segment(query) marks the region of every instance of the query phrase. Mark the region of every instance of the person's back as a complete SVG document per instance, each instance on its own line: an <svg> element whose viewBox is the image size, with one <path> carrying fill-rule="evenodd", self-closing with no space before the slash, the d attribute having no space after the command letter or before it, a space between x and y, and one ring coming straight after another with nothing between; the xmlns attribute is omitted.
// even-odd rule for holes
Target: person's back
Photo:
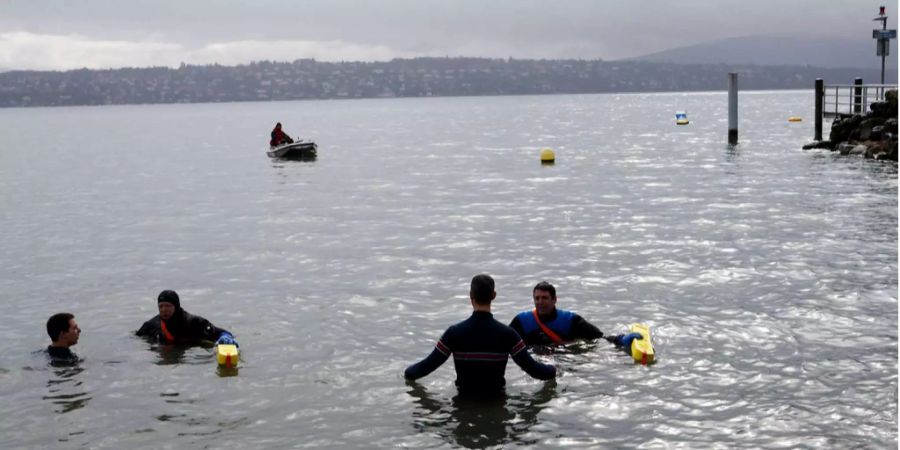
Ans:
<svg viewBox="0 0 900 450"><path fill-rule="evenodd" d="M540 379L553 379L557 373L555 367L537 362L529 354L523 341L513 329L495 320L490 312L490 303L495 296L493 281L488 275L478 275L473 279L470 297L474 310L470 318L448 328L427 358L407 368L403 376L408 379L416 379L426 376L445 362L452 353L457 376L456 384L460 394L484 396L501 394L505 385L504 373L509 356L530 376Z"/></svg>
<svg viewBox="0 0 900 450"><path fill-rule="evenodd" d="M516 355L525 348L522 340L511 328L495 320L489 312L474 312L470 318L451 327L447 331L441 340L446 347L452 350L457 377L456 384L461 393L494 392L500 391L505 385L504 375L509 355Z"/></svg>

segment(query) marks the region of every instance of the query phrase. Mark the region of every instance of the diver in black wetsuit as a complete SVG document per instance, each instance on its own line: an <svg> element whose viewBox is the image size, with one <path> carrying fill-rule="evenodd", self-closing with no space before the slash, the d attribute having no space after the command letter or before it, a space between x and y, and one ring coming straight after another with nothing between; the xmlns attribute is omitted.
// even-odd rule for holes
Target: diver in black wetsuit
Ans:
<svg viewBox="0 0 900 450"><path fill-rule="evenodd" d="M556 367L535 361L528 352L522 339L510 328L495 320L490 311L491 302L496 296L494 281L489 275L481 274L474 277L471 282L470 299L474 311L470 318L448 328L437 343L431 354L423 360L408 367L404 374L406 379L413 380L426 376L445 362L453 353L455 369L457 374L456 385L461 395L490 396L502 394L505 383L504 374L509 355L526 373L535 378L545 380L553 379L556 375Z"/></svg>
<svg viewBox="0 0 900 450"><path fill-rule="evenodd" d="M576 313L556 308L556 290L554 286L546 281L542 281L533 288L533 299L535 307L532 311L525 311L518 314L512 321L510 325L523 339L527 345L548 345L564 343L579 339L591 340L604 337L604 333ZM606 340L626 350L630 349L632 340L642 338L639 333L632 333L624 335L606 336Z"/></svg>
<svg viewBox="0 0 900 450"><path fill-rule="evenodd" d="M58 313L49 318L46 325L47 331L51 339L51 345L47 347L47 351L52 363L74 364L80 360L75 353L71 351L70 347L77 344L81 331L71 313Z"/></svg>
<svg viewBox="0 0 900 450"><path fill-rule="evenodd" d="M232 334L226 330L218 328L202 317L191 314L181 308L178 294L171 290L163 290L158 297L158 303L159 315L145 322L136 333L137 336L146 337L161 343L174 344L193 344L202 341L214 341L218 344L237 344Z"/></svg>

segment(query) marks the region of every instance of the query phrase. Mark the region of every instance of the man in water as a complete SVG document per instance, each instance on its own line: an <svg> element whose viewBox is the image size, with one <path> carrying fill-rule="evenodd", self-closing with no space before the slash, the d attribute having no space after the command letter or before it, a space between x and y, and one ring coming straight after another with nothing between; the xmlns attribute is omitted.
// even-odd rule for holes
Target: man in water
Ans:
<svg viewBox="0 0 900 450"><path fill-rule="evenodd" d="M47 347L47 352L53 362L73 363L78 361L77 355L69 348L77 344L81 333L81 330L74 319L74 315L70 313L58 313L49 318L46 325L47 332L51 339L51 345Z"/></svg>
<svg viewBox="0 0 900 450"><path fill-rule="evenodd" d="M546 281L542 281L533 288L533 299L535 308L531 311L520 312L509 324L523 339L527 345L548 345L569 342L579 339L591 340L603 337L617 346L629 351L633 340L643 338L639 333L633 333L611 337L605 337L603 332L574 312L559 309L555 308L557 300L555 287Z"/></svg>
<svg viewBox="0 0 900 450"><path fill-rule="evenodd" d="M271 132L270 147L276 147L287 143L291 143L295 142L282 130L282 125L279 121Z"/></svg>
<svg viewBox="0 0 900 450"><path fill-rule="evenodd" d="M453 354L457 378L455 383L461 395L494 396L502 394L505 384L504 374L509 355L529 375L538 379L547 380L555 378L556 370L555 366L539 363L532 358L521 338L510 328L495 320L491 313L491 302L496 296L494 280L487 274L479 274L471 280L470 301L474 311L469 318L448 328L436 344L434 349L427 358L406 368L404 375L407 380L414 380L428 375L440 366Z"/></svg>
<svg viewBox="0 0 900 450"><path fill-rule="evenodd" d="M171 290L163 290L158 297L158 315L144 323L142 327L136 332L137 336L145 337L161 343L172 344L194 344L203 341L213 341L217 344L238 344L230 332L216 327L203 317L193 315L181 308L178 294Z"/></svg>

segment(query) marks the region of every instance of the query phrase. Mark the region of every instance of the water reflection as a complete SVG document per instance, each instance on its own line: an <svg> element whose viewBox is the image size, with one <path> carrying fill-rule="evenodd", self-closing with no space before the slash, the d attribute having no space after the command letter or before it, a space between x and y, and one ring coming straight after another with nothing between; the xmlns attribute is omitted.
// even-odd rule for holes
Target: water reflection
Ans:
<svg viewBox="0 0 900 450"><path fill-rule="evenodd" d="M727 144L726 148L725 159L726 163L735 163L739 162L741 155L740 148L739 144Z"/></svg>
<svg viewBox="0 0 900 450"><path fill-rule="evenodd" d="M158 345L155 349L159 358L156 363L158 365L169 365L180 364L184 362L185 354L188 347L172 345Z"/></svg>
<svg viewBox="0 0 900 450"><path fill-rule="evenodd" d="M218 376L223 378L228 377L233 377L239 375L239 369L236 367L229 367L218 365L216 372Z"/></svg>
<svg viewBox="0 0 900 450"><path fill-rule="evenodd" d="M552 380L545 383L540 390L532 394L527 393L512 395L506 395L490 399L477 399L457 396L448 401L431 396L424 387L414 381L406 381L410 389L408 392L419 406L413 413L413 427L420 431L438 434L449 443L468 448L484 448L512 443L534 445L538 442L534 439L528 439L530 428L537 423L539 414L557 395L556 382Z"/></svg>
<svg viewBox="0 0 900 450"><path fill-rule="evenodd" d="M214 357L211 350L213 347L209 344L187 345L155 344L150 344L150 350L155 351L158 356L157 365L194 364L208 364Z"/></svg>
<svg viewBox="0 0 900 450"><path fill-rule="evenodd" d="M64 362L58 361L54 361L50 363L53 368L52 372L54 376L47 383L49 394L42 397L43 400L49 400L52 404L60 406L53 411L62 414L84 407L91 399L86 391L81 390L82 381L80 380L79 376L84 370L77 361Z"/></svg>
<svg viewBox="0 0 900 450"><path fill-rule="evenodd" d="M535 345L528 348L534 355L583 355L591 353L595 350L600 342L606 343L605 341L599 340L594 340L590 341L584 340L580 340L561 344L547 345Z"/></svg>

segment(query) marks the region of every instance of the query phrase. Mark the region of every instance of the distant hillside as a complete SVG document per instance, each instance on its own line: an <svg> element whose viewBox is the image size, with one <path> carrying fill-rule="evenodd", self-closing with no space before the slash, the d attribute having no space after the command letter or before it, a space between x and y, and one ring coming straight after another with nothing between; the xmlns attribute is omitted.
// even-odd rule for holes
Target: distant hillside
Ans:
<svg viewBox="0 0 900 450"><path fill-rule="evenodd" d="M688 64L771 65L812 66L830 68L853 68L880 69L880 57L875 56L876 50L875 40L862 34L859 39L825 38L818 39L758 36L737 37L663 51L630 59L640 61L665 62ZM892 80L896 80L897 42L891 44L891 56L887 57L886 73L889 67L894 73Z"/></svg>
<svg viewBox="0 0 900 450"><path fill-rule="evenodd" d="M63 72L14 71L0 74L0 107L256 101L315 99L454 96L514 95L725 90L727 84L727 73L733 71L740 73L740 89L813 89L815 78L822 78L831 83L850 83L856 77L872 80L878 78L874 69L819 68L807 66L768 66L712 64L681 64L633 61L571 60L532 60L465 58L417 58L378 62L346 62L338 63L298 60L291 63L266 61L232 67L215 65L201 66L182 65L178 68L137 68L106 70L78 70Z"/></svg>

